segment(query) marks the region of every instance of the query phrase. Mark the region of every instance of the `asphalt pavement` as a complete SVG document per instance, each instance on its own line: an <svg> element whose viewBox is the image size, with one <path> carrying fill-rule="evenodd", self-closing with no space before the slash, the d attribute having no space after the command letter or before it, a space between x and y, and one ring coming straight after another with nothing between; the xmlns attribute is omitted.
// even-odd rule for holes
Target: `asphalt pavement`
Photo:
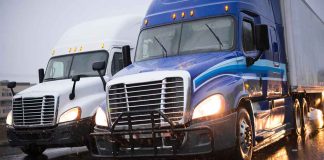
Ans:
<svg viewBox="0 0 324 160"><path fill-rule="evenodd" d="M288 137L284 138L276 143L269 146L253 154L253 160L265 159L268 160L324 160L324 129L316 130L310 128L306 135L296 138L292 138ZM60 148L50 149L46 150L42 156L38 157L29 157L21 152L19 148L12 148L8 146L0 146L0 159L3 160L59 160L84 160L93 159L89 153L86 147L66 148ZM221 160L225 158L220 157Z"/></svg>

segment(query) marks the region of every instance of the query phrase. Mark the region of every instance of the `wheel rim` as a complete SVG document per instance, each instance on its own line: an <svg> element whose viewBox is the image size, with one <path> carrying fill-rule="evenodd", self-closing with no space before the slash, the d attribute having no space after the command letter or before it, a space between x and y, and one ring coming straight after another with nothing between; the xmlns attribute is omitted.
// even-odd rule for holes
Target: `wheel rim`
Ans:
<svg viewBox="0 0 324 160"><path fill-rule="evenodd" d="M245 119L242 119L240 122L240 147L242 152L244 156L248 155L248 154L250 151L252 143L252 133L251 128Z"/></svg>

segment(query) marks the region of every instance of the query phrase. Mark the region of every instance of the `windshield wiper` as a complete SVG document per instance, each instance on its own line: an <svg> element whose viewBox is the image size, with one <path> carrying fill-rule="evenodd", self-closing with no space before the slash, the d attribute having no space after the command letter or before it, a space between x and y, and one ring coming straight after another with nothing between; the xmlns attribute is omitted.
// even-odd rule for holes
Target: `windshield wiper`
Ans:
<svg viewBox="0 0 324 160"><path fill-rule="evenodd" d="M165 57L167 57L167 51L165 47L163 45L158 39L155 35L154 38L158 43L161 47L165 53L166 56ZM164 54L162 55L164 56Z"/></svg>
<svg viewBox="0 0 324 160"><path fill-rule="evenodd" d="M220 39L217 35L211 28L208 24L205 24L210 31L214 36L220 45L220 49L222 49L223 45Z"/></svg>

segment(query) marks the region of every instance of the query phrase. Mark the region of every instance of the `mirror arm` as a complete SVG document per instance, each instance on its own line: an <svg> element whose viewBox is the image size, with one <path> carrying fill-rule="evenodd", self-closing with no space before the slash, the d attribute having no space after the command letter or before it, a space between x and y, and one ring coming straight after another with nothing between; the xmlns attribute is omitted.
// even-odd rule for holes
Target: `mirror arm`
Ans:
<svg viewBox="0 0 324 160"><path fill-rule="evenodd" d="M254 63L260 59L263 53L263 51L260 51L256 57L257 58L247 57L246 59L246 63L247 67L249 67L253 65Z"/></svg>
<svg viewBox="0 0 324 160"><path fill-rule="evenodd" d="M69 95L69 99L72 100L75 98L75 87L77 80L76 82L75 80L73 85L71 94Z"/></svg>
<svg viewBox="0 0 324 160"><path fill-rule="evenodd" d="M98 69L98 73L101 80L103 84L103 88L105 92L106 91L106 87L104 86L106 86L106 82L103 76L99 70Z"/></svg>
<svg viewBox="0 0 324 160"><path fill-rule="evenodd" d="M14 92L13 88L10 88L12 95L13 96L15 96L15 92Z"/></svg>

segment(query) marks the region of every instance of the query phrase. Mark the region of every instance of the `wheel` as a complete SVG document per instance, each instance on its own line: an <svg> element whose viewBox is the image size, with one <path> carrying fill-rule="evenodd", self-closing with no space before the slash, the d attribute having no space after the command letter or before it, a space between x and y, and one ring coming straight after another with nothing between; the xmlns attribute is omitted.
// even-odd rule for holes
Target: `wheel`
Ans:
<svg viewBox="0 0 324 160"><path fill-rule="evenodd" d="M28 145L28 146L21 147L21 150L26 154L30 156L38 156L42 155L42 154L46 149L45 147L41 146L32 145Z"/></svg>
<svg viewBox="0 0 324 160"><path fill-rule="evenodd" d="M240 108L238 112L237 123L236 122L237 136L237 144L235 149L234 158L240 160L249 160L252 158L253 146L252 140L253 136L253 132L251 120L249 114L246 109L242 108Z"/></svg>
<svg viewBox="0 0 324 160"><path fill-rule="evenodd" d="M301 135L302 131L302 113L300 104L298 99L295 99L293 109L294 115L293 113L294 117L294 129L293 134L297 136L300 135Z"/></svg>
<svg viewBox="0 0 324 160"><path fill-rule="evenodd" d="M306 132L306 125L308 121L308 104L305 98L303 98L302 103L302 121L301 125L303 133L304 132Z"/></svg>

